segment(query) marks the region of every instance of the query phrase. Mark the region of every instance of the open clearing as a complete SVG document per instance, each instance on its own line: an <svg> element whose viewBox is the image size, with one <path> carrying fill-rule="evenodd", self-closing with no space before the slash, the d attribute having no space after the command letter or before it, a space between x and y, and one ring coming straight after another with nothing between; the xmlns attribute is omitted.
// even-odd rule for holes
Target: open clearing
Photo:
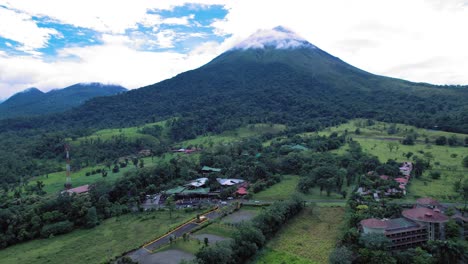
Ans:
<svg viewBox="0 0 468 264"><path fill-rule="evenodd" d="M252 208L246 209L243 208L233 213L228 215L222 219L222 223L236 224L247 221L249 221L255 217L260 212L256 208Z"/></svg>
<svg viewBox="0 0 468 264"><path fill-rule="evenodd" d="M98 226L92 229L82 229L74 231L70 233L47 239L35 240L9 247L0 251L0 263L27 263L31 264L35 263L39 264L46 263L50 264L55 263L59 264L68 263L78 264L101 263L132 249L137 248L146 242L164 234L170 229L196 216L197 212L187 213L180 211L175 212L172 219L169 218L169 213L164 211L159 211L125 215L107 220L103 222Z"/></svg>
<svg viewBox="0 0 468 264"><path fill-rule="evenodd" d="M119 172L115 173L106 168L108 172L107 177L103 177L100 173L88 176L86 176L86 173L97 169L101 169L105 167L104 165L84 168L80 171L74 172L71 175L73 187L76 187L101 181L112 183L123 177L128 172L138 170L134 165L130 163L124 168L120 168ZM34 178L29 181L29 185L35 185L37 181L42 181L44 184L44 191L46 191L48 195L54 195L63 190L66 176L66 171L62 171L40 176ZM173 153L167 153L159 157L149 157L143 158L145 167L151 167L162 161L167 161L178 155L183 155L188 158L197 159L199 155L195 154L189 155Z"/></svg>
<svg viewBox="0 0 468 264"><path fill-rule="evenodd" d="M334 248L344 216L344 207L307 207L297 216L288 222L266 246L266 247L253 262L257 264L270 264L295 263L299 264L322 263L328 263L328 257L330 253Z"/></svg>
<svg viewBox="0 0 468 264"><path fill-rule="evenodd" d="M294 194L298 194L297 187L300 177L296 175L284 175L282 181L264 190L253 195L253 200L267 201L286 200L290 198ZM315 187L310 190L309 194L300 194L307 200L322 200L333 199L331 200L343 199L342 195L334 192L331 193L330 196L327 196L325 190L321 195L319 187ZM345 190L350 194L354 187L350 185L350 187Z"/></svg>
<svg viewBox="0 0 468 264"><path fill-rule="evenodd" d="M269 133L274 135L280 133L286 129L286 125L272 124L255 124L244 127L242 127L232 131L227 131L218 135L214 135L200 136L194 139L184 141L179 144L183 147L186 147L194 145L202 145L205 147L210 147L216 144L228 143L241 140L241 139L246 138L258 136Z"/></svg>
<svg viewBox="0 0 468 264"><path fill-rule="evenodd" d="M381 162L385 162L389 159L393 159L400 162L411 160L403 156L410 151L416 156L430 160L432 169L426 171L421 178L417 179L413 178L410 182L408 189L408 194L405 199L411 201L421 197L429 196L439 200L449 202L458 200L455 193L452 188L454 182L468 175L468 168L464 168L462 165L463 158L468 155L468 148L461 146L440 146L433 143L436 138L440 136L449 137L455 135L460 142L465 139L468 135L447 132L422 129L400 124L395 124L398 132L392 135L388 135L387 130L391 124L376 121L374 126L359 126L360 134L356 136L355 131L360 123L360 120L355 120L348 123L326 129L319 134L328 134L335 131L341 133L347 130L350 136L362 146L362 150L378 157ZM419 134L418 141L413 145L404 145L399 143L409 132L411 129ZM441 178L435 180L430 177L430 171L441 171ZM389 146L389 142L398 143L398 147L390 151ZM346 146L332 152L343 154L347 150ZM427 144L423 140L427 137L431 143ZM389 138L396 139L390 141Z"/></svg>

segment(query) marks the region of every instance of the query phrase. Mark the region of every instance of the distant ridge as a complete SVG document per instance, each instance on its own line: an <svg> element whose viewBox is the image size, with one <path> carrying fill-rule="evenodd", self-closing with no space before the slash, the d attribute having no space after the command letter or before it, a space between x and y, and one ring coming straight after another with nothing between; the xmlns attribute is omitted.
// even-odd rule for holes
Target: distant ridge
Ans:
<svg viewBox="0 0 468 264"><path fill-rule="evenodd" d="M26 89L23 91L15 94L0 104L0 119L46 114L60 112L67 110L80 105L92 98L100 96L107 96L117 94L128 91L124 87L117 85L109 85L93 82L95 83L80 83L61 89L55 89L45 93L34 87Z"/></svg>

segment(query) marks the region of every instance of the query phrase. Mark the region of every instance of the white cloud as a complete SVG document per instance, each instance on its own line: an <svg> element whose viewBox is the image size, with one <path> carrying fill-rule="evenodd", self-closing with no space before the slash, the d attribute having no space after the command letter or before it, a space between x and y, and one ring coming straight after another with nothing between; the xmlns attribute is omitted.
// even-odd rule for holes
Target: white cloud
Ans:
<svg viewBox="0 0 468 264"><path fill-rule="evenodd" d="M60 35L55 29L38 27L29 15L23 13L19 13L12 10L9 10L0 6L0 36L20 43L23 46L19 47L21 51L30 52L36 49L45 47L48 41L52 35ZM11 43L7 43L6 45L11 47Z"/></svg>
<svg viewBox="0 0 468 264"><path fill-rule="evenodd" d="M188 3L198 3L208 5L215 3L221 3L225 1L197 0L173 0L169 1L153 0L69 0L65 1L61 0L23 0L19 1L5 0L0 0L0 4L12 9L19 10L28 14L42 17L46 16L61 22L78 27L88 28L105 33L116 33L120 34L124 33L126 29L136 29L138 23L142 23L155 25L161 22L158 15L148 15L147 12L154 10L169 10L177 6L181 6Z"/></svg>
<svg viewBox="0 0 468 264"><path fill-rule="evenodd" d="M105 44L100 46L79 47L67 48L61 50L59 55L62 59L55 62L47 62L40 58L29 57L25 56L21 57L0 56L0 97L8 96L29 87L37 87L45 91L56 88L64 87L79 82L91 82L116 83L132 89L155 83L161 80L169 78L181 72L195 68L206 63L212 59L212 52L220 45L216 43L205 43L188 54L184 54L172 52L154 52L138 51L128 46L125 37L117 38L107 36L105 40Z"/></svg>
<svg viewBox="0 0 468 264"><path fill-rule="evenodd" d="M190 20L194 19L195 16L192 14L188 16L166 18L162 20L163 25L164 24L175 25L184 25L188 26L190 24Z"/></svg>
<svg viewBox="0 0 468 264"><path fill-rule="evenodd" d="M0 5L15 9L15 16L23 14L25 18L13 29L3 30L5 20L9 27L15 23L6 21L0 14L0 34L7 32L13 40L20 39L30 50L46 45L50 35L55 33L39 27L34 28L34 21L30 21L31 16L46 16L58 22L95 30L101 33L104 44L100 46L69 48L60 51L60 59L55 62L45 61L39 58L13 58L0 51L0 97L31 86L43 89L62 87L76 82L93 81L120 83L130 88L134 88L160 81L183 71L198 67L247 37L259 29L268 29L280 25L287 26L318 47L361 69L374 73L421 82L468 84L468 36L465 32L468 24L468 5L466 0L405 0L384 1L366 0L356 1L340 0L314 1L292 0L265 1L257 0L173 0L169 1L153 0L102 0L98 1L84 0L26 0L18 1L0 0ZM185 38L183 34L168 30L160 30L162 23L197 24L197 17L165 18L147 11L168 10L187 3L198 3L203 5L193 5L194 10L214 4L222 4L229 12L225 19L214 21L212 25L219 36L230 37L221 43L211 42L203 43L185 54L180 53L139 51L141 47L152 46L169 48L174 46L174 41ZM138 23L155 31L142 36L136 32ZM129 29L134 33L125 36ZM198 34L191 32L185 35Z"/></svg>

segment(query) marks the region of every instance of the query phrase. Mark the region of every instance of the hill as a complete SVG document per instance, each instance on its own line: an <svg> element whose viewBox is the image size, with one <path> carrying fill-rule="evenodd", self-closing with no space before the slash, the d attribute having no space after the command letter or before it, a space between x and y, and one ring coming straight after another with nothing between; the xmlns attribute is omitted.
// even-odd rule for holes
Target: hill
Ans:
<svg viewBox="0 0 468 264"><path fill-rule="evenodd" d="M58 89L45 93L35 88L29 88L22 92L16 94L0 104L0 119L11 118L23 116L30 116L53 113L64 111L80 105L92 98L100 96L108 96L124 92L126 89L120 86L114 85L105 85L98 83L80 83L62 89Z"/></svg>

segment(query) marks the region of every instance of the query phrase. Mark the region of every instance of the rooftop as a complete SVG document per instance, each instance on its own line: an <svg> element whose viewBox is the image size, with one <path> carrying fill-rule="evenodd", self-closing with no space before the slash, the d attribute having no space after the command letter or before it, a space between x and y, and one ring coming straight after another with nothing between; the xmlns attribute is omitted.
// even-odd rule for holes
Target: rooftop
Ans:
<svg viewBox="0 0 468 264"><path fill-rule="evenodd" d="M425 198L421 198L417 199L416 203L420 205L429 205L436 206L440 205L438 201L429 197L423 197Z"/></svg>
<svg viewBox="0 0 468 264"><path fill-rule="evenodd" d="M431 223L440 223L447 222L449 218L443 214L441 213L428 208L420 207L418 208L408 209L403 211L402 214L405 217L414 221L424 222Z"/></svg>
<svg viewBox="0 0 468 264"><path fill-rule="evenodd" d="M196 187L200 187L204 185L205 185L208 180L208 178L199 178L197 179L196 179L187 184L188 185L190 185Z"/></svg>
<svg viewBox="0 0 468 264"><path fill-rule="evenodd" d="M360 222L363 227L385 229L386 232L394 232L400 230L420 227L418 224L408 219L403 218L387 219L381 219L372 218L368 219L365 219Z"/></svg>
<svg viewBox="0 0 468 264"><path fill-rule="evenodd" d="M383 229L387 227L387 222L384 220L373 218L368 218L370 219L365 219L360 222L360 223L363 227L374 228L381 228Z"/></svg>
<svg viewBox="0 0 468 264"><path fill-rule="evenodd" d="M226 186L230 186L235 185L241 183L242 183L245 181L241 179L231 179L217 178L217 180L221 185Z"/></svg>
<svg viewBox="0 0 468 264"><path fill-rule="evenodd" d="M71 194L74 193L79 194L88 192L90 187L89 185L85 185L81 186L67 190L65 191Z"/></svg>

